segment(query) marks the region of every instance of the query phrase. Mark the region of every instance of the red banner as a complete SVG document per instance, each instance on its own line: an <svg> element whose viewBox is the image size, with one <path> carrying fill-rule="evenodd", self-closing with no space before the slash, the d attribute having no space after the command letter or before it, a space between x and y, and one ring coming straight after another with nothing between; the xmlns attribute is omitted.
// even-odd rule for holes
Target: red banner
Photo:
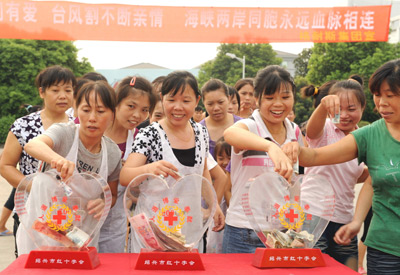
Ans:
<svg viewBox="0 0 400 275"><path fill-rule="evenodd" d="M59 1L44 2L40 1L28 1L0 0L0 38L36 39L51 40L94 40L117 41L180 42L254 43L287 42L343 42L388 41L391 6L372 6L350 7L320 8L247 8L213 7L178 7L156 6L139 6L112 4L89 4Z"/></svg>

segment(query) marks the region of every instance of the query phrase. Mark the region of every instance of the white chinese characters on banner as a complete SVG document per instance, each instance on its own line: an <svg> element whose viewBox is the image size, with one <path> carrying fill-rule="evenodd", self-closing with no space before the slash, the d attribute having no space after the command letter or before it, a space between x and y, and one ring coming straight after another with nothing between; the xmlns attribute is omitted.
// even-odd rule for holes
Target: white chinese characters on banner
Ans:
<svg viewBox="0 0 400 275"><path fill-rule="evenodd" d="M360 29L373 30L374 28L374 16L373 18L374 13L373 11L369 11L365 12L363 10L362 15L360 18L361 20Z"/></svg>

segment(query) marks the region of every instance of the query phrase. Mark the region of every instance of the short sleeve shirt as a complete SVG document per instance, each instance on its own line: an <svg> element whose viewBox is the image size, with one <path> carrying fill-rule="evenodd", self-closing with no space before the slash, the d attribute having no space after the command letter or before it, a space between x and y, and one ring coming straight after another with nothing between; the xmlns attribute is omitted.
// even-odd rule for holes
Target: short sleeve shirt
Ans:
<svg viewBox="0 0 400 275"><path fill-rule="evenodd" d="M160 138L159 133L154 125L159 122L152 122L154 123L140 130L135 139L133 148L131 153L139 153L145 155L147 158L147 163L155 162L163 159L162 143ZM195 158L195 165L197 165L204 162L200 154L201 144L199 137L202 130L203 136L206 146L206 156L208 153L208 133L206 127L194 122L195 121L190 120L191 125L194 131L195 137L195 145L196 149ZM166 134L160 125L159 125L167 141L168 139Z"/></svg>
<svg viewBox="0 0 400 275"><path fill-rule="evenodd" d="M367 165L372 179L372 184L374 192L372 204L373 215L365 244L368 246L393 255L400 257L400 251L396 241L400 235L400 141L394 139L387 128L384 118L351 133L354 137L356 141L358 150L358 162L363 162Z"/></svg>
<svg viewBox="0 0 400 275"><path fill-rule="evenodd" d="M38 136L44 132L44 130L40 114L42 111L38 111L17 119L11 126L10 131L14 134L18 141L22 149L22 150L19 162L19 169L23 175L28 175L36 172L38 167L38 160L26 153L24 146L32 139ZM72 116L68 116L70 121L74 118Z"/></svg>

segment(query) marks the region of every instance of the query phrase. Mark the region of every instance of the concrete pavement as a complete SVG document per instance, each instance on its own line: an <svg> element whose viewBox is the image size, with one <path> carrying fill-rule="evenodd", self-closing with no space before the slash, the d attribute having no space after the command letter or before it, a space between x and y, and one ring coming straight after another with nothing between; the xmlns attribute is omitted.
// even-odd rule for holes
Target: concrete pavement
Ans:
<svg viewBox="0 0 400 275"><path fill-rule="evenodd" d="M0 236L0 272L4 269L11 263L15 260L14 251L14 236ZM12 189L11 185L2 177L0 175L0 207L1 211L6 200L7 200ZM14 218L10 217L6 224L7 228L11 231L13 227L13 219ZM0 148L0 153L2 152L3 148Z"/></svg>

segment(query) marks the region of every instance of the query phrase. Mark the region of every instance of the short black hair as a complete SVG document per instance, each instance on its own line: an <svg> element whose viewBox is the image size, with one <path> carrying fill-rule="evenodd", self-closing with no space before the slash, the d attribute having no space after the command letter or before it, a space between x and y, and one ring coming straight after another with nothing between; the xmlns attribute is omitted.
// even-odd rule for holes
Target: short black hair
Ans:
<svg viewBox="0 0 400 275"><path fill-rule="evenodd" d="M190 72L186 71L174 71L167 75L162 84L161 90L161 94L164 96L170 93L174 96L179 92L183 92L185 90L186 86L187 85L188 85L192 88L194 92L196 97L200 96L200 92L199 90L197 81L195 77Z"/></svg>
<svg viewBox="0 0 400 275"><path fill-rule="evenodd" d="M396 95L400 95L400 59L395 59L397 60L392 60L387 62L380 67L374 72L370 78L369 83L369 88L372 94L379 94L382 83L386 81L390 88L392 92Z"/></svg>
<svg viewBox="0 0 400 275"><path fill-rule="evenodd" d="M258 71L256 76L254 80L255 94L255 98L256 96L259 100L263 94L268 95L272 95L280 89L282 85L289 86L287 87L292 89L293 95L295 94L295 86L294 81L292 77L288 71L281 67L277 65L270 65L265 68Z"/></svg>
<svg viewBox="0 0 400 275"><path fill-rule="evenodd" d="M36 87L39 89L40 87L44 91L48 88L53 85L56 85L60 83L66 83L64 84L71 82L73 89L75 89L77 82L75 77L73 73L70 69L57 65L53 66L51 66L46 68L40 72L37 76L35 80Z"/></svg>

